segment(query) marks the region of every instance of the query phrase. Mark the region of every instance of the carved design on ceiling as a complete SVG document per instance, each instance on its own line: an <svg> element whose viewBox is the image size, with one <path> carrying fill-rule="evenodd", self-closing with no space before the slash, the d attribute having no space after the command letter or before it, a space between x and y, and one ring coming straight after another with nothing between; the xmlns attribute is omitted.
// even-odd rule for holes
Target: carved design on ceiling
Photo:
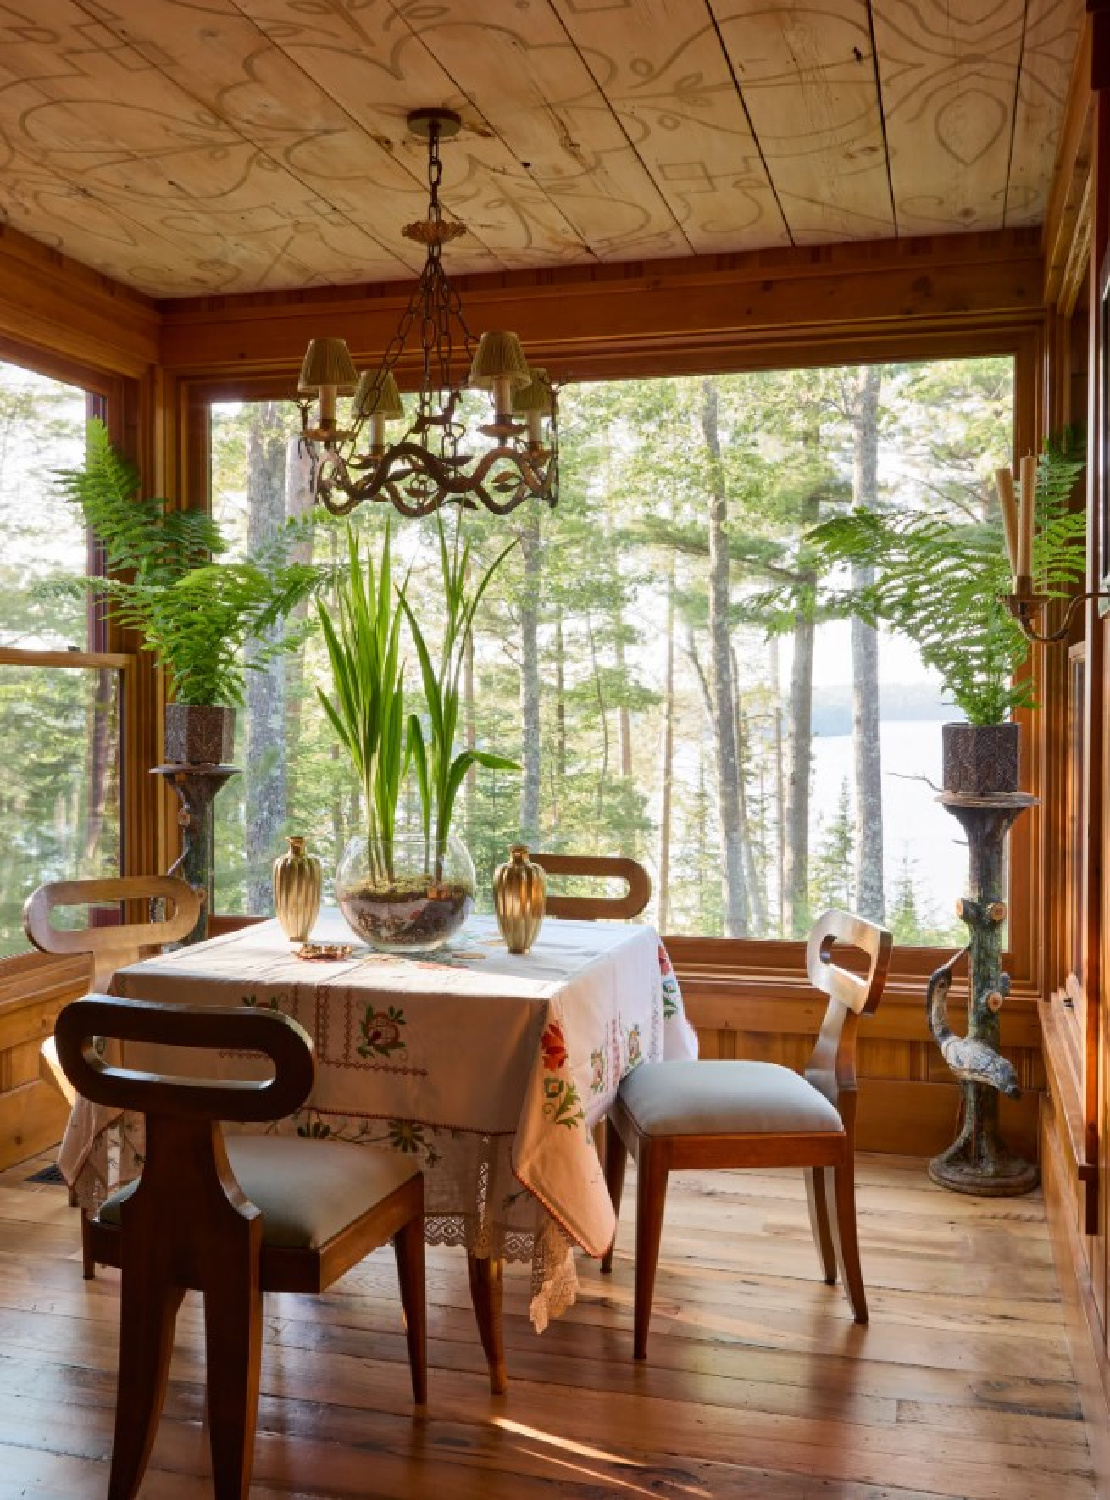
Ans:
<svg viewBox="0 0 1110 1500"><path fill-rule="evenodd" d="M1081 0L815 0L804 6L737 0L312 0L12 0L0 9L0 213L9 224L126 283L161 297L400 279L418 270L419 254L399 232L424 206L424 148L404 135L407 110L434 102L460 111L468 128L445 149L445 203L471 230L450 248L450 269L459 272L673 256L1031 224L1041 220L1082 12Z"/></svg>

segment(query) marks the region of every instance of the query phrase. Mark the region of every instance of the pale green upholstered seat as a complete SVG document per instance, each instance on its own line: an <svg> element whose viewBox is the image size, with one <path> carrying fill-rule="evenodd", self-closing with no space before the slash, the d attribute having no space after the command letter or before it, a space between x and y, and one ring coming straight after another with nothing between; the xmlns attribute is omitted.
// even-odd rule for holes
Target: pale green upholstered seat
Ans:
<svg viewBox="0 0 1110 1500"><path fill-rule="evenodd" d="M890 960L891 933L871 922L834 908L821 915L811 931L806 952L806 971L813 989L829 998L805 1076L778 1064L741 1059L681 1060L642 1064L622 1080L606 1131L605 1176L618 1216L627 1155L637 1162L634 1355L645 1359L668 1179L672 1171L793 1167L803 1168L812 1232L826 1281L831 1285L840 1271L856 1322L866 1323L868 1314L857 1241L854 1176L855 1119L857 1099L855 1048L857 1020L875 1010L881 997ZM840 947L856 951L851 967L839 963ZM613 1247L602 1260L603 1273L612 1269Z"/></svg>
<svg viewBox="0 0 1110 1500"><path fill-rule="evenodd" d="M226 1135L225 1144L232 1171L245 1196L262 1212L264 1245L300 1249L318 1249L419 1172L418 1163L386 1151L339 1142L325 1142L294 1137ZM119 1225L121 1204L136 1190L137 1180L104 1201L98 1216L103 1223Z"/></svg>
<svg viewBox="0 0 1110 1500"><path fill-rule="evenodd" d="M642 1064L621 1082L620 1100L642 1134L649 1136L683 1136L843 1132L839 1111L802 1076L778 1064L745 1060L679 1060Z"/></svg>

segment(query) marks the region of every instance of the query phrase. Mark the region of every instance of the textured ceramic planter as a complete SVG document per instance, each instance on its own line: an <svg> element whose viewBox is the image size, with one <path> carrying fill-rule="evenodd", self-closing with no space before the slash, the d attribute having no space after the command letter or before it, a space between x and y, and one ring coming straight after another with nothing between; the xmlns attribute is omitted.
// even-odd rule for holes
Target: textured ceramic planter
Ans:
<svg viewBox="0 0 1110 1500"><path fill-rule="evenodd" d="M969 796L986 796L1017 791L1020 785L1020 725L1011 723L978 726L966 723L947 723L942 725L942 781L945 792Z"/></svg>
<svg viewBox="0 0 1110 1500"><path fill-rule="evenodd" d="M203 706L172 703L165 707L165 761L174 764L203 765L230 764L233 755L235 710L226 706Z"/></svg>

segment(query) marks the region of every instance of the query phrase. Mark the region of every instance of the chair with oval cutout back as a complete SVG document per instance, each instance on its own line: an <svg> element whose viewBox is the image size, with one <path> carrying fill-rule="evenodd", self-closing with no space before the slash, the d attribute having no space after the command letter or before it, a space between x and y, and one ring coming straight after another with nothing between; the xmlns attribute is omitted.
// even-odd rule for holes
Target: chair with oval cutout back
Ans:
<svg viewBox="0 0 1110 1500"><path fill-rule="evenodd" d="M585 856L539 852L534 852L528 857L549 875L587 878L601 880L622 879L627 888L623 895L575 896L548 894L544 908L550 916L567 920L630 920L640 915L649 903L652 889L650 876L644 866L632 858L613 856Z"/></svg>
<svg viewBox="0 0 1110 1500"><path fill-rule="evenodd" d="M176 1314L187 1288L203 1293L207 1360L207 1414L216 1500L241 1500L249 1492L258 1401L264 1291L320 1292L387 1239L392 1239L398 1268L414 1400L426 1402L426 1343L424 1294L423 1177L412 1161L372 1147L287 1136L244 1134L224 1137L220 1121L268 1122L295 1112L311 1090L314 1073L312 1042L296 1021L270 1010L182 1005L89 996L63 1009L55 1026L59 1060L75 1091L99 1104L143 1113L147 1130L141 1178L107 1199L89 1226L96 1259L121 1269L119 1375L108 1500L132 1500L148 1462L166 1390ZM183 1047L221 1053L262 1052L274 1066L266 1081L183 1078L109 1064L95 1054L91 1043L98 1038L162 1048Z"/></svg>
<svg viewBox="0 0 1110 1500"><path fill-rule="evenodd" d="M856 1095L855 1050L858 1019L878 1008L893 946L890 933L876 924L833 909L816 920L807 945L807 971L812 986L829 997L824 1020L804 1076L778 1064L743 1060L676 1061L641 1064L624 1079L610 1114L606 1142L606 1177L615 1208L619 1211L627 1152L637 1165L634 1337L635 1358L645 1357L669 1172L686 1169L800 1166L805 1169L811 1227L826 1282L834 1285L838 1267L856 1322L867 1323L868 1313L858 1249L855 1208L854 1155ZM868 961L864 976L831 961L835 942L861 951ZM612 1271L612 1246L601 1264L604 1272Z"/></svg>
<svg viewBox="0 0 1110 1500"><path fill-rule="evenodd" d="M23 927L30 942L42 952L57 956L88 956L91 962L90 991L104 990L116 969L137 962L171 942L180 941L194 929L200 912L200 897L188 883L174 876L137 876L82 879L47 883L38 887L23 905ZM55 927L50 916L55 910L83 906L94 907L141 901L147 903L147 921L123 922L66 929ZM76 1101L74 1091L58 1061L53 1034L44 1040L40 1050L39 1075L59 1091L72 1111ZM85 1214L82 1218L82 1250L84 1279L92 1279L94 1268L87 1241ZM150 902L158 900L172 904L172 912L150 916Z"/></svg>

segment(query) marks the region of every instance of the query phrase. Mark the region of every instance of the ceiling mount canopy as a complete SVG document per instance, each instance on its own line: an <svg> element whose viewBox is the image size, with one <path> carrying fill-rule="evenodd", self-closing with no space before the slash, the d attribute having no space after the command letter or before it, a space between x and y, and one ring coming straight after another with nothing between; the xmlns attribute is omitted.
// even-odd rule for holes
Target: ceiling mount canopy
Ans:
<svg viewBox="0 0 1110 1500"><path fill-rule="evenodd" d="M518 336L508 331L487 331L476 341L465 320L458 292L449 282L441 260L442 246L468 231L460 222L444 218L439 198L442 168L438 145L461 130L460 116L448 110L420 109L407 116L410 133L428 142L429 203L426 218L405 226L402 234L425 247L426 259L420 279L377 369L357 372L343 338L331 337L312 339L299 376L303 440L311 456L313 496L334 514L346 514L364 501L385 501L406 515L426 515L449 503L505 514L530 497L554 505L557 499L557 416L555 392L545 370L529 368ZM394 374L415 325L421 354L421 380L413 412L397 441L387 441L386 424L407 421ZM474 441L461 411L464 379L468 388L489 391L493 419L477 428L485 442ZM341 429L337 417L337 395L353 393L349 428ZM310 418L314 397L317 405L315 425Z"/></svg>

